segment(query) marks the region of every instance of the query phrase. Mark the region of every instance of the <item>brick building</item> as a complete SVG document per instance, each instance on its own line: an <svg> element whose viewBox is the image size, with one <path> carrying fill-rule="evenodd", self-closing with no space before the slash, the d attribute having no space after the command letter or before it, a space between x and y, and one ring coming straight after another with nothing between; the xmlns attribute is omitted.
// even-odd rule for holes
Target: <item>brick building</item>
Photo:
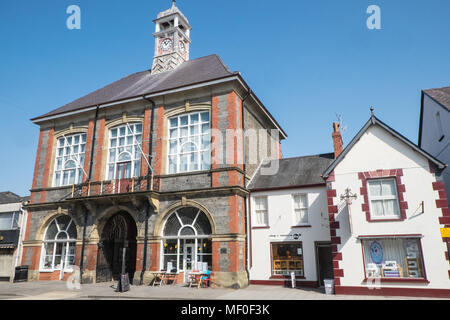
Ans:
<svg viewBox="0 0 450 320"><path fill-rule="evenodd" d="M218 285L228 287L242 287L248 284L246 248L246 183L264 158L281 158L280 142L287 136L237 71L232 73L216 54L193 60L189 59L191 25L175 4L168 10L160 13L156 19L155 52L152 70L135 73L31 121L41 127L28 214L22 264L29 265L29 280L51 280L66 279L79 267L84 283L109 281L118 277L121 271L122 249L127 247L125 260L126 270L135 284L149 283L153 278L153 272L175 269L181 282L186 273L192 270L207 268L213 271ZM267 145L273 147L266 153L251 151L252 137L245 133L250 129L259 131L257 143L265 151Z"/></svg>

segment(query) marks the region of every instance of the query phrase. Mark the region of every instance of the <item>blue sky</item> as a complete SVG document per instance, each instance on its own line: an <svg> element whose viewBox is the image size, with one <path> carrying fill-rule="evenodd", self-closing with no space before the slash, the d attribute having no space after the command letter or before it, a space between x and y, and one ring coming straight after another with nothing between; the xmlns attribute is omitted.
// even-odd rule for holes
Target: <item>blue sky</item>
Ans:
<svg viewBox="0 0 450 320"><path fill-rule="evenodd" d="M191 59L217 53L233 71L241 71L245 79L289 135L283 146L284 157L291 157L332 151L331 129L337 113L342 115L346 129L343 142L347 144L368 119L370 106L374 106L376 115L411 140L417 142L421 89L450 86L449 0L412 1L350 0L345 1L325 0L304 1L292 0L275 1L241 0L180 0L176 3L188 18L193 27L192 34ZM51 0L32 1L16 0L1 0L0 5L0 108L2 115L0 130L0 190L27 195L31 187L39 130L29 119L45 113L134 72L151 68L154 46L152 35L156 14L170 7L171 0ZM82 30L68 30L66 8L74 4L81 7ZM378 5L381 9L382 30L369 30L366 26L368 5Z"/></svg>

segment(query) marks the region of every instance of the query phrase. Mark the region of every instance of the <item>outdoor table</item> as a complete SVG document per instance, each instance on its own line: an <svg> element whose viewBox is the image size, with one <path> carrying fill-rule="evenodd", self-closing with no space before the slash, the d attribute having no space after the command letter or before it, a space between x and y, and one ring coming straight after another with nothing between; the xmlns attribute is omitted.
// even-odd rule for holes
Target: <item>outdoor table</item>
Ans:
<svg viewBox="0 0 450 320"><path fill-rule="evenodd" d="M165 276L165 282L167 285L168 281L172 281L171 284L171 285L175 285L176 284L176 280L178 275L177 273L166 273Z"/></svg>
<svg viewBox="0 0 450 320"><path fill-rule="evenodd" d="M197 286L197 288L199 288L201 284L201 277L202 277L204 273L202 272L190 272L189 275L189 287L193 286L191 285Z"/></svg>

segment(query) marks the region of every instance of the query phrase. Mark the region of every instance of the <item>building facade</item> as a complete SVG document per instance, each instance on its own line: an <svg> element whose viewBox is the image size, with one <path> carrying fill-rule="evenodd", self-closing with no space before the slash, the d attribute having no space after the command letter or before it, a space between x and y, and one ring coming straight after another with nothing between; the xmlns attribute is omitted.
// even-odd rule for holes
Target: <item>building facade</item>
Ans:
<svg viewBox="0 0 450 320"><path fill-rule="evenodd" d="M443 182L443 171L446 165L418 147L372 115L367 123L343 151L338 153L337 157L323 175L327 182L328 205L331 241L332 245L335 288L336 294L357 294L444 297L450 296L450 274L447 248L445 240L441 238L440 228L448 227L450 222L448 204Z"/></svg>
<svg viewBox="0 0 450 320"><path fill-rule="evenodd" d="M334 154L319 155L279 160L279 172L275 175L263 176L264 165L258 170L249 185L250 194L249 239L251 244L249 248L250 284L281 285L291 285L291 273L294 272L297 286L318 287L324 285L324 279L333 279L333 272L329 223L328 222L327 191L325 182L321 175L334 159Z"/></svg>
<svg viewBox="0 0 450 320"><path fill-rule="evenodd" d="M419 146L432 155L446 164L450 163L450 87L443 87L445 88L431 89L422 91L421 110L419 129ZM443 179L445 183L447 196L450 192L450 169L447 168L443 173Z"/></svg>
<svg viewBox="0 0 450 320"><path fill-rule="evenodd" d="M23 208L23 204L29 200L29 197L23 198L11 192L0 192L0 281L13 281L15 276L15 267L21 265L21 261L23 245L24 229L26 218L26 212Z"/></svg>
<svg viewBox="0 0 450 320"><path fill-rule="evenodd" d="M177 272L181 282L189 271L206 269L213 270L217 285L227 287L245 287L248 283L246 243L246 181L251 177L262 159L281 157L280 142L287 136L237 71L232 73L217 55L189 60L190 24L176 5L160 14L156 20L154 69L133 74L62 107L31 120L40 127L40 133L30 203L27 207L28 216L22 264L29 265L29 280L64 280L79 269L84 283L110 281L119 277L124 260L127 272L134 284L149 284L156 271L165 270ZM259 132L257 142L270 147L264 155L251 151L252 138L246 131ZM121 258L125 247L125 259Z"/></svg>

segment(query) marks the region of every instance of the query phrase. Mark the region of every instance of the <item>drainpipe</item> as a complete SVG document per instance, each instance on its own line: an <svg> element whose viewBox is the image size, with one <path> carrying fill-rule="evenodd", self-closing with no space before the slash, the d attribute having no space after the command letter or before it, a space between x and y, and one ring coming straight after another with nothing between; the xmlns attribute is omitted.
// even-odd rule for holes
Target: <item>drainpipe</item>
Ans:
<svg viewBox="0 0 450 320"><path fill-rule="evenodd" d="M245 101L248 99L252 92L250 88L246 96L242 101L242 107L241 111L242 117L242 121L243 143L243 162L244 180L243 178L244 184L244 188L246 188L247 187L246 182L247 171L246 160L246 154L245 133L244 134L245 126L245 116L244 112L245 108ZM249 229L248 231L247 212L248 214L247 207L248 197L246 196L243 198L245 199L244 204L245 202L244 209L244 218L246 234L245 250L246 254L246 269L247 275L249 278L249 256L248 247L249 235L248 237ZM251 234L251 229L250 232Z"/></svg>
<svg viewBox="0 0 450 320"><path fill-rule="evenodd" d="M84 259L85 243L86 231L87 227L88 215L88 209L85 205L84 224L83 231L82 246L81 250L80 271L80 284L82 284L83 280ZM89 183L91 181L93 164L94 151L96 136L96 130L99 110L99 106L97 106L94 121L93 135L91 147L91 152L89 170L88 178L87 182Z"/></svg>
<svg viewBox="0 0 450 320"><path fill-rule="evenodd" d="M140 278L140 285L143 285L144 278L144 274L147 267L147 258L148 244L147 246L148 238L148 222L150 215L150 203L147 203L145 226L144 244L143 253L143 264L141 273ZM153 130L154 114L155 104L153 100L147 99L144 95L143 99L147 101L152 104L151 111L151 116L149 146L149 155L148 159L150 164L152 163L152 155L153 149L152 151L153 146L152 142L153 138ZM149 190L150 183L153 179L154 174L152 169L153 168L149 167L147 177L147 187ZM152 176L150 181L150 172Z"/></svg>

